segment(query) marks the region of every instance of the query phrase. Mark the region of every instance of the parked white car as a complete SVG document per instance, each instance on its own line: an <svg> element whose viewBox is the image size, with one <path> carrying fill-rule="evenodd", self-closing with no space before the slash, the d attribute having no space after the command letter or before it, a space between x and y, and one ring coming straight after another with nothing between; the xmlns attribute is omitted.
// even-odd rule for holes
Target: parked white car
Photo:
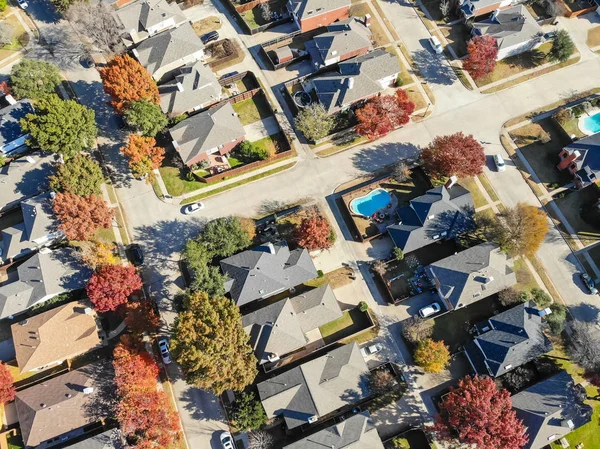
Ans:
<svg viewBox="0 0 600 449"><path fill-rule="evenodd" d="M372 345L361 348L361 352L364 357L374 354L382 350L382 345L377 343Z"/></svg>
<svg viewBox="0 0 600 449"><path fill-rule="evenodd" d="M28 8L28 4L26 0L17 0L18 5L23 9L27 9Z"/></svg>
<svg viewBox="0 0 600 449"><path fill-rule="evenodd" d="M184 214L188 215L193 214L199 211L204 209L205 205L201 202L196 202L198 203L193 203L187 206L184 210Z"/></svg>
<svg viewBox="0 0 600 449"><path fill-rule="evenodd" d="M494 154L493 159L494 163L498 172L502 172L505 171L505 163L503 158L501 154Z"/></svg>
<svg viewBox="0 0 600 449"><path fill-rule="evenodd" d="M436 36L433 36L429 38L429 42L433 50L436 54L442 54L443 52L443 48L440 41L439 40Z"/></svg>
<svg viewBox="0 0 600 449"><path fill-rule="evenodd" d="M440 312L441 309L439 304L437 303L433 303L429 305L425 307L424 307L418 311L419 315L423 318L426 318Z"/></svg>
<svg viewBox="0 0 600 449"><path fill-rule="evenodd" d="M226 431L225 431L220 434L220 441L223 449L234 449L233 440L233 439L230 433Z"/></svg>
<svg viewBox="0 0 600 449"><path fill-rule="evenodd" d="M169 348L168 343L166 339L162 339L158 341L158 345L160 350L162 359L164 364L167 365L171 363Z"/></svg>

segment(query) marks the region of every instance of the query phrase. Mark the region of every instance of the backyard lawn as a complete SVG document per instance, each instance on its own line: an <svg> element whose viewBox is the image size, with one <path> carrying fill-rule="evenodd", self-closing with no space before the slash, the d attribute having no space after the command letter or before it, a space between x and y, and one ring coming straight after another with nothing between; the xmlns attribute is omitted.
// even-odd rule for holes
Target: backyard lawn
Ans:
<svg viewBox="0 0 600 449"><path fill-rule="evenodd" d="M174 167L165 166L158 169L170 196L177 196L194 191L206 186L207 185L194 179L191 181L187 179L181 169Z"/></svg>
<svg viewBox="0 0 600 449"><path fill-rule="evenodd" d="M202 36L204 34L217 30L221 28L222 24L220 20L217 16L210 16L197 21L192 24L194 30L198 36Z"/></svg>
<svg viewBox="0 0 600 449"><path fill-rule="evenodd" d="M7 437L8 449L20 449L24 448L24 445L21 434L17 431L17 435L13 435L11 434Z"/></svg>
<svg viewBox="0 0 600 449"><path fill-rule="evenodd" d="M232 106L234 110L239 116L242 125L247 125L266 118L273 115L264 94L257 94L252 98L233 104Z"/></svg>
<svg viewBox="0 0 600 449"><path fill-rule="evenodd" d="M367 314L362 312L357 307L344 312L342 317L324 325L319 328L320 333L326 345L350 336L367 328L371 325L369 320Z"/></svg>
<svg viewBox="0 0 600 449"><path fill-rule="evenodd" d="M268 136L264 138L257 141L251 142L257 147L266 150L270 157L278 153L280 153L286 150L286 145L285 136L281 132L276 134Z"/></svg>
<svg viewBox="0 0 600 449"><path fill-rule="evenodd" d="M265 25L272 22L272 19L268 20L264 20L262 13L262 9L259 5L248 11L241 13L241 15L248 26L252 29L258 28L263 25ZM270 8L271 14L276 12L280 14L285 11L287 2L287 0L275 0L268 3Z"/></svg>
<svg viewBox="0 0 600 449"><path fill-rule="evenodd" d="M372 37L375 43L374 46L379 47L384 46L390 43L390 42L381 23L377 19L374 14L370 6L366 3L360 3L351 5L350 10L350 16L362 17L363 19L366 14L370 14L371 18L371 22L370 29L372 33Z"/></svg>

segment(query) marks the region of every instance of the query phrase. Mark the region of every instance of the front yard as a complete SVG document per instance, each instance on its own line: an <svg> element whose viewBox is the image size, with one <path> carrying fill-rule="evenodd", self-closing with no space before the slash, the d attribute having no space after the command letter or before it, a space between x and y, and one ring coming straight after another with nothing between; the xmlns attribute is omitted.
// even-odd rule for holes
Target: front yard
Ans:
<svg viewBox="0 0 600 449"><path fill-rule="evenodd" d="M10 56L24 47L29 42L29 36L15 14L19 14L18 10L15 9L16 13L1 21L1 23L11 25L13 32L13 39L11 43L0 46L0 61Z"/></svg>
<svg viewBox="0 0 600 449"><path fill-rule="evenodd" d="M594 186L590 186L581 190L572 192L560 199L554 199L555 203L573 228L584 245L586 246L600 242L600 225L594 226L584 220L581 216L581 210L583 206L595 203L598 199L598 189Z"/></svg>
<svg viewBox="0 0 600 449"><path fill-rule="evenodd" d="M386 45L390 43L390 41L386 34L384 29L381 23L377 19L368 3L360 3L351 5L350 10L350 16L354 16L364 18L365 14L370 14L371 18L371 22L370 29L372 33L372 38L374 42L374 47L381 47Z"/></svg>
<svg viewBox="0 0 600 449"><path fill-rule="evenodd" d="M459 22L451 26L444 26L438 27L459 59L468 54L467 49L467 43L472 37L469 29L464 23Z"/></svg>
<svg viewBox="0 0 600 449"><path fill-rule="evenodd" d="M319 277L305 283L305 285L312 287L319 287L326 284L330 285L332 289L336 289L352 283L355 277L353 270L349 267L342 267L337 269L330 272L324 273L323 277Z"/></svg>

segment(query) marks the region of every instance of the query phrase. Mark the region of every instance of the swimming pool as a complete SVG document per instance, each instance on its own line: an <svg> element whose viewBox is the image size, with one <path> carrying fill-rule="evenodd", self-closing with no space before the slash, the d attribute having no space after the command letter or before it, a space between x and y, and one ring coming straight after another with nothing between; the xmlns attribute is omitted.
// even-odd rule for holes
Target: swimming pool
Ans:
<svg viewBox="0 0 600 449"><path fill-rule="evenodd" d="M386 207L390 202L391 198L390 194L382 188L371 191L368 195L356 198L350 202L350 208L353 213L369 217L379 210Z"/></svg>
<svg viewBox="0 0 600 449"><path fill-rule="evenodd" d="M582 131L586 132L586 130L588 134L594 134L600 132L600 112L595 114L584 118L581 123L583 127Z"/></svg>

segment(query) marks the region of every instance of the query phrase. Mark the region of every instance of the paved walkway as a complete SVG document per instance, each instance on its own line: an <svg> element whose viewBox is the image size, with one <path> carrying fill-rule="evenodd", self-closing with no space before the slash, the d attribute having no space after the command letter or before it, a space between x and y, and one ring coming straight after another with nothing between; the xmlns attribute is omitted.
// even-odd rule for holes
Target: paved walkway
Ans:
<svg viewBox="0 0 600 449"><path fill-rule="evenodd" d="M280 132L280 129L275 117L271 116L266 118L244 126L245 136L246 141L254 142L262 139L268 136L276 134Z"/></svg>

